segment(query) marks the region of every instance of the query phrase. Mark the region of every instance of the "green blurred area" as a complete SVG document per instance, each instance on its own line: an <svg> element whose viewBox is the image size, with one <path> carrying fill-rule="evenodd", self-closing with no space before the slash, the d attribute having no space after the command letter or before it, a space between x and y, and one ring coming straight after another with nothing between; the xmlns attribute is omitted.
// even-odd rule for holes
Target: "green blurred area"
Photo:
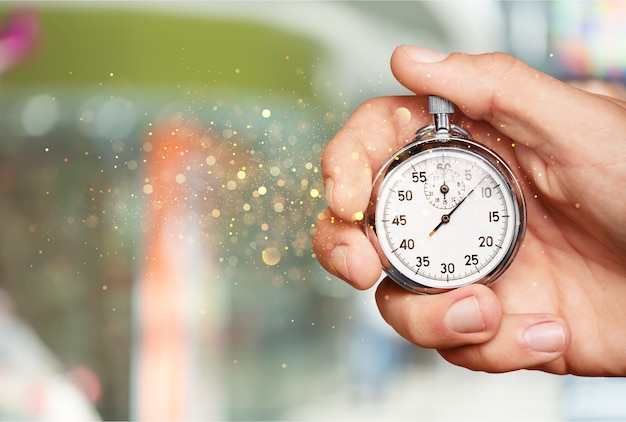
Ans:
<svg viewBox="0 0 626 422"><path fill-rule="evenodd" d="M189 12L174 11L150 12L150 2L145 2L145 13L136 8L90 7L84 4L72 8L70 3L42 5L39 11L42 32L40 44L32 58L19 68L6 74L3 85L15 87L36 84L96 86L101 83L113 81L120 86L175 88L181 84L192 83L201 87L234 90L244 92L261 90L295 92L304 97L312 95L312 88L306 76L315 65L320 51L319 46L307 38L273 27L250 21L235 21L210 14L209 8L182 3L180 9L189 8ZM4 16L8 15L8 4L3 4Z"/></svg>

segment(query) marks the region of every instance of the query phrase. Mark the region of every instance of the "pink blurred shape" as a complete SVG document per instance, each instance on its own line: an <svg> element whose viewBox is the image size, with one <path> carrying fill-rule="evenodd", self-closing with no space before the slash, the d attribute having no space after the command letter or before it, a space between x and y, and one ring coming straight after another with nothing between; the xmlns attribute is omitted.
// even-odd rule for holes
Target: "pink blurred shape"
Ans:
<svg viewBox="0 0 626 422"><path fill-rule="evenodd" d="M18 64L26 58L36 44L40 33L40 23L38 15L34 10L27 9L14 12L0 27L0 72L4 72Z"/></svg>

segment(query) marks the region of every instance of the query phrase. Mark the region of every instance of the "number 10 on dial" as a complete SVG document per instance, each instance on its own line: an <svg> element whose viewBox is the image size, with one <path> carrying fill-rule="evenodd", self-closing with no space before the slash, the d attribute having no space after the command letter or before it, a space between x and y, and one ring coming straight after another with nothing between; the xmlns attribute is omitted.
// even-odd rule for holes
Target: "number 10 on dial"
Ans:
<svg viewBox="0 0 626 422"><path fill-rule="evenodd" d="M436 114L435 125L418 131L415 141L393 155L380 170L374 182L374 188L366 222L368 236L378 252L385 270L392 279L409 290L420 293L436 293L474 283L491 284L509 267L520 247L525 229L525 208L521 190L512 172L496 154L470 139L467 132L448 123L431 105L431 113ZM442 119L446 126L438 129Z"/></svg>

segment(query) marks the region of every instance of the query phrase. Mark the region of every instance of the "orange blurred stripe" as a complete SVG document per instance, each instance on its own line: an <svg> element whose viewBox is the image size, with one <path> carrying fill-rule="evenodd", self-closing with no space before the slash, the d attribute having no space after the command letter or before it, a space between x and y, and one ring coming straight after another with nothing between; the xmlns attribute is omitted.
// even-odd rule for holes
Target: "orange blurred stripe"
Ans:
<svg viewBox="0 0 626 422"><path fill-rule="evenodd" d="M179 236L185 232L185 211L188 205L185 199L189 193L185 183L176 180L177 175L184 174L188 155L194 147L193 131L163 129L150 138L152 149L146 156L146 177L143 226L144 234L143 239L144 261L140 276L138 289L139 331L139 346L137 358L137 420L183 420L185 415L187 378L189 371L187 360L189 355L187 333L185 328L184 307L185 273L178 270L185 261L184 251L175 246L180 243Z"/></svg>

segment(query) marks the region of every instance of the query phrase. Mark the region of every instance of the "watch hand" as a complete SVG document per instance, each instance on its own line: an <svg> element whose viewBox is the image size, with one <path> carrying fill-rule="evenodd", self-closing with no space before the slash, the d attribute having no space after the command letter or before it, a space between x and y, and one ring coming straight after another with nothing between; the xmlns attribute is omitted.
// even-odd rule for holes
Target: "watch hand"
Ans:
<svg viewBox="0 0 626 422"><path fill-rule="evenodd" d="M447 214L442 215L441 220L435 228L429 233L429 237L432 237L435 233L442 225L450 222L451 216L460 206L474 191L485 179L486 175L460 202Z"/></svg>
<svg viewBox="0 0 626 422"><path fill-rule="evenodd" d="M446 183L446 174L445 165L443 168L443 183L441 187L440 186L440 191L443 195L444 205L446 202L446 196L449 190L449 189Z"/></svg>
<svg viewBox="0 0 626 422"><path fill-rule="evenodd" d="M455 207L450 211L450 213L442 215L441 220L437 226L428 234L431 238L439 228L444 224L446 224L450 222L450 218L451 216L459 207L471 194L474 190L473 188Z"/></svg>
<svg viewBox="0 0 626 422"><path fill-rule="evenodd" d="M444 201L445 201L447 193L449 192L449 188L447 184L445 182L445 178L444 180L444 184L440 187L440 191L443 195Z"/></svg>

